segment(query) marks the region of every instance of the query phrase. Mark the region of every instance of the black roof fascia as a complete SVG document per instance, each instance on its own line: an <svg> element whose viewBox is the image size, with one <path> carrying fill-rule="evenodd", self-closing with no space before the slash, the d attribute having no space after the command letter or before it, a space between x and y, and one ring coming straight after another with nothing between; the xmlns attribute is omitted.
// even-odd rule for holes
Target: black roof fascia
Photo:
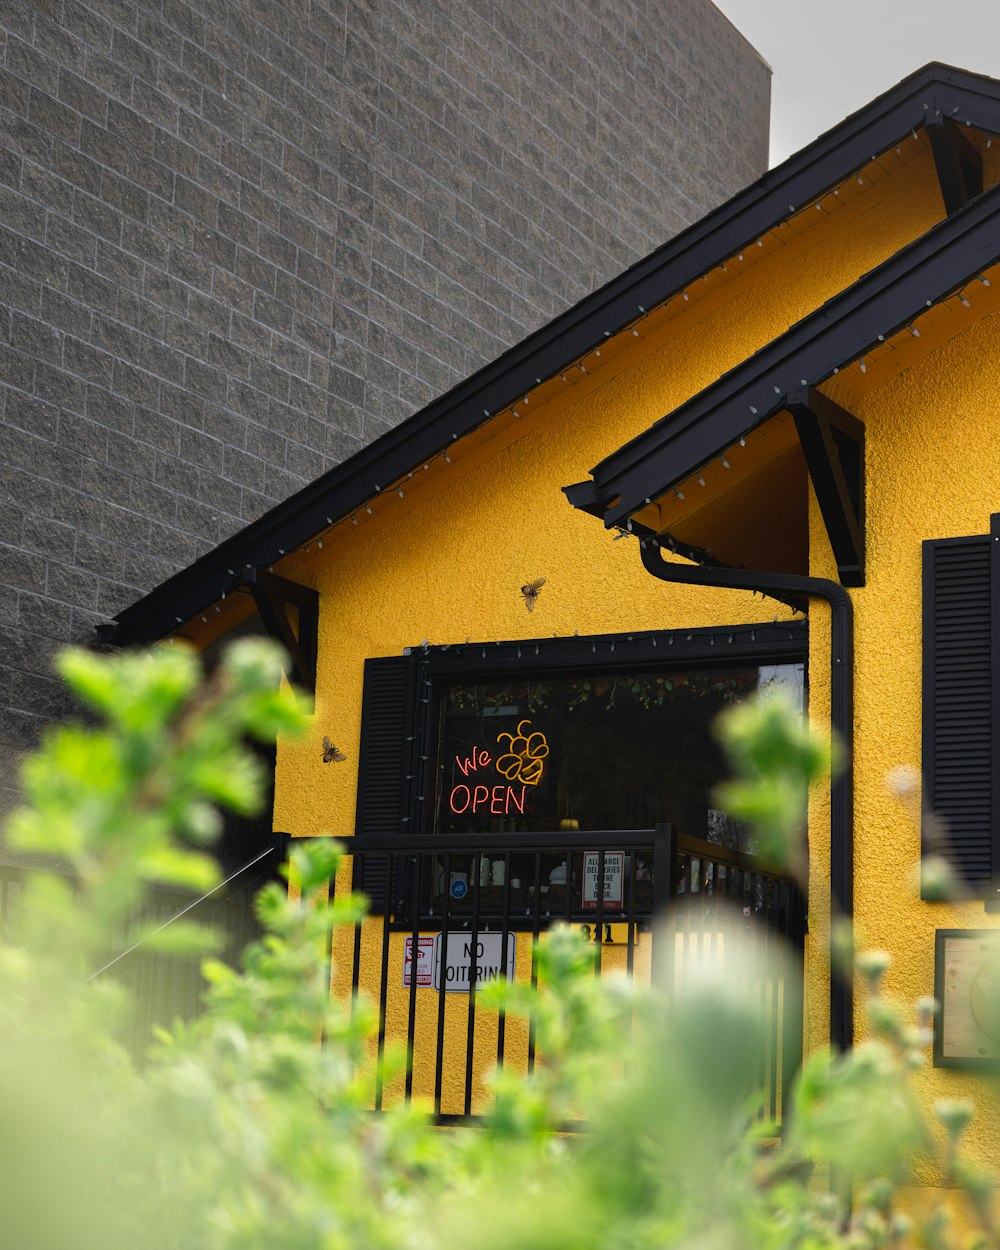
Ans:
<svg viewBox="0 0 1000 1250"><path fill-rule="evenodd" d="M1000 133L1000 82L939 63L929 63L631 267L392 430L275 507L118 614L107 633L120 644L157 640L216 600L224 589L240 585L244 566L268 566L328 526L327 518L343 519L413 467L448 448L456 440L628 324L644 311L678 292L710 268L749 245L802 205L807 204L931 117L946 116Z"/></svg>
<svg viewBox="0 0 1000 1250"><path fill-rule="evenodd" d="M898 331L927 309L969 282L1000 259L1000 185L981 196L875 268L728 373L594 467L591 492L584 491L585 482L565 489L571 503L603 518L606 528L626 525L631 514L691 474L752 429L786 407L789 393L802 386L815 386Z"/></svg>

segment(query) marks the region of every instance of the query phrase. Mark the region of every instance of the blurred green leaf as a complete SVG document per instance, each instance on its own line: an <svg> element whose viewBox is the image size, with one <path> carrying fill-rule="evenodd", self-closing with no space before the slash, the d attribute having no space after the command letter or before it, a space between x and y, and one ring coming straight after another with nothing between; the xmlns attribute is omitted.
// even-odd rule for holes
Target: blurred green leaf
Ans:
<svg viewBox="0 0 1000 1250"><path fill-rule="evenodd" d="M302 732L307 720L304 702L283 683L281 653L267 641L248 640L231 649L204 683L196 657L178 646L107 658L72 651L59 664L97 723L54 731L25 768L24 803L7 828L11 843L60 858L59 872L31 872L0 941L0 1204L8 1244L99 1250L446 1250L474 1242L488 1250L874 1250L908 1234L898 1188L934 1155L936 1140L913 1086L912 1063L927 1030L928 1005L918 1005L916 1020L879 992L885 963L876 953L857 960L871 987L870 1038L846 1056L812 1053L785 1101L781 1139L763 1119L758 1084L773 1018L762 988L802 969L740 963L742 916L731 932L714 916L726 962L707 960L665 994L624 979L594 975L596 948L576 930L555 924L536 950L537 983L492 981L477 992L477 1015L493 1054L492 1012L506 1012L506 1066L492 1077L497 1102L475 1130L454 1133L432 1127L426 1106L401 1104L408 1055L390 1040L400 1012L398 966L384 1004L330 994L330 957L340 984L350 984L352 968L335 967L365 915L365 899L326 888L344 866L342 847L327 837L293 842L289 871L305 902L272 881L256 897L263 937L246 948L241 971L205 958L206 1009L199 1018L154 1030L151 1052L137 1068L115 1040L129 1006L125 985L168 956L204 951L207 934L187 916L141 920L146 880L206 893L220 876L212 858L189 847L207 845L220 829L219 804L241 813L255 810L263 777L244 739ZM769 703L736 707L720 731L733 760L734 779L720 790L729 810L754 824L763 852L802 866L800 831L809 786L824 774L827 752L798 714ZM994 1248L992 1179L958 1153L969 1111L958 1105L936 1109L949 1137L936 1165L966 1196L987 1245ZM937 1211L911 1234L930 1250L968 1250L953 1226ZM373 1116L379 1024L386 1023L382 1084L389 1109ZM831 1167L853 1174L853 1206L825 1183ZM421 1029L436 1015L438 1000L422 989L415 1004ZM467 1025L459 995L442 1004L462 1038ZM530 1074L522 1069L529 1030L536 1060ZM141 937L135 958L106 961ZM445 1057L444 1081L465 1080Z"/></svg>

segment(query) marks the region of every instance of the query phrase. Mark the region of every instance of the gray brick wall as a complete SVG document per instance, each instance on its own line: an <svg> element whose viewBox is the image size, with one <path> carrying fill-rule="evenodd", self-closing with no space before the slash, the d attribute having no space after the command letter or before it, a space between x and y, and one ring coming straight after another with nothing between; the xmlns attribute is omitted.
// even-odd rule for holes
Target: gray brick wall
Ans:
<svg viewBox="0 0 1000 1250"><path fill-rule="evenodd" d="M5 0L0 18L0 753L25 746L65 703L49 667L54 645L90 638L92 627L309 480L371 440L757 176L765 168L769 75L760 59L708 0L194 0Z"/></svg>

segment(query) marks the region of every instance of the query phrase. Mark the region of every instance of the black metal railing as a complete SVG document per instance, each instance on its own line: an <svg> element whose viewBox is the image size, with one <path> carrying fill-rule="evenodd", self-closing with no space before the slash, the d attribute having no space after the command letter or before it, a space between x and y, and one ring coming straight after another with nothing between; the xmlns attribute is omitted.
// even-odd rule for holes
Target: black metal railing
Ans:
<svg viewBox="0 0 1000 1250"><path fill-rule="evenodd" d="M474 988L497 975L536 981L535 941L557 920L581 926L596 946L596 971L616 970L666 984L714 947L736 939L743 953L757 956L759 991L768 1031L759 1073L765 1116L780 1121L790 1080L801 1063L803 904L796 883L777 866L715 844L682 836L665 825L647 830L344 838L353 859L346 861L332 889L349 889L353 880L379 881L382 895L371 898L374 913L334 943L335 983L343 994L366 994L378 1007L374 1109L414 1096L430 1103L439 1122L471 1118L489 1106L487 1077L494 1067L532 1071L536 1059L534 1025L477 1009ZM405 1066L394 1080L382 1079L387 1048L395 1044L405 1049Z"/></svg>
<svg viewBox="0 0 1000 1250"><path fill-rule="evenodd" d="M361 878L382 883L368 918L334 935L330 956L333 990L353 999L365 994L378 1008L378 1028L372 1047L375 1063L374 1110L404 1098L430 1102L440 1123L467 1120L489 1108L488 1077L495 1067L531 1072L537 1059L534 1023L478 1009L474 990L486 980L507 975L536 983L535 941L556 921L579 925L595 944L595 972L619 972L664 984L690 972L705 954L724 955L727 941L755 960L756 983L767 1031L758 1074L764 1116L781 1123L788 1089L802 1058L802 955L805 920L802 894L788 874L759 858L686 836L664 825L649 830L342 838L349 853L330 891L349 891ZM274 871L283 834L271 854L252 862L211 895L195 900L175 890L152 889L141 909L126 922L107 960L93 975L114 976L130 989L135 1003L123 1041L141 1058L155 1025L197 1014L204 985L197 961L148 951L140 934L182 916L219 927L225 940L222 957L236 965L243 947L260 933L252 907L255 891ZM0 937L11 937L32 869L0 865ZM391 1048L402 1048L405 1057L396 1076L385 1061Z"/></svg>
<svg viewBox="0 0 1000 1250"><path fill-rule="evenodd" d="M783 869L763 859L692 837L678 837L674 842L669 930L676 945L675 965L683 969L705 954L725 959L726 951L718 948L721 941L736 944L735 956L751 974L765 1036L759 1052L758 1088L762 1096L762 1116L781 1125L784 1119L785 1097L802 1063L803 1033L803 949L806 926L805 901L797 882Z"/></svg>

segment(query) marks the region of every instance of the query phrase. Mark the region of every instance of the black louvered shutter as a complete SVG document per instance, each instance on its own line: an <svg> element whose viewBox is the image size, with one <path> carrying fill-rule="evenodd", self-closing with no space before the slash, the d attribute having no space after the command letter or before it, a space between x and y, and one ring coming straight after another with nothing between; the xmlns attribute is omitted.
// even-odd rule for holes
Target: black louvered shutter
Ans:
<svg viewBox="0 0 1000 1250"><path fill-rule="evenodd" d="M358 791L355 832L360 837L377 835L398 836L411 828L404 818L410 816L411 783L406 778L413 773L415 708L415 659L411 656L368 659L365 663L359 761ZM389 860L385 853L373 853L361 856L354 882L370 898L373 911L383 912L387 897L387 872ZM389 892L390 903L394 908L397 902Z"/></svg>
<svg viewBox="0 0 1000 1250"><path fill-rule="evenodd" d="M984 894L991 888L993 873L992 792L993 770L992 732L991 597L991 538L987 535L956 539L926 541L923 546L923 763L925 808L942 820L947 831L941 845L932 845L933 833L924 825L923 852L943 854L966 885Z"/></svg>

